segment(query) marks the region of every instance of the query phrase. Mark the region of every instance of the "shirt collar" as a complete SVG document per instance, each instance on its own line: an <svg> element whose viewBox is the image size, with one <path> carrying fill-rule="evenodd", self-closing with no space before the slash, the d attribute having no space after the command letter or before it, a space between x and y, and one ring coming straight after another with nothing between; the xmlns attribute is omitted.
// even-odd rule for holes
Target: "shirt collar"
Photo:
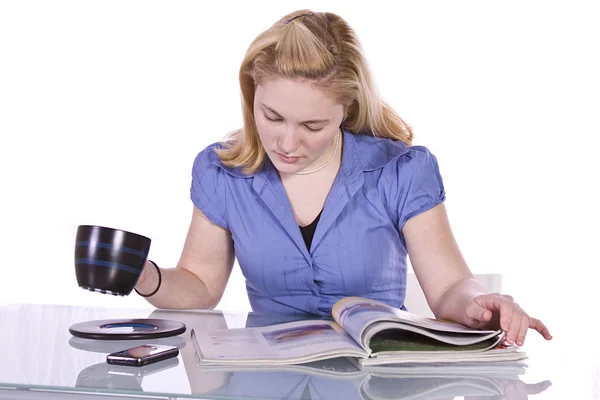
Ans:
<svg viewBox="0 0 600 400"><path fill-rule="evenodd" d="M382 138L377 138L367 134L353 133L344 129L343 152L341 170L350 178L357 179L356 172L373 171L381 168L390 162L403 155L409 152L408 146L401 142ZM235 168L224 166L218 159L213 162L231 175L242 178L254 178L254 188L259 192L268 180L274 178L277 172L269 158L265 155L265 160L262 168L256 172L251 174L244 174L239 166Z"/></svg>
<svg viewBox="0 0 600 400"><path fill-rule="evenodd" d="M382 168L389 163L401 156L409 152L408 146L401 142L392 140L385 138L379 138L364 134L356 134L345 131L344 142L349 155L346 157L346 151L344 151L344 157L349 158L351 157L355 158L356 167L364 172L373 171Z"/></svg>

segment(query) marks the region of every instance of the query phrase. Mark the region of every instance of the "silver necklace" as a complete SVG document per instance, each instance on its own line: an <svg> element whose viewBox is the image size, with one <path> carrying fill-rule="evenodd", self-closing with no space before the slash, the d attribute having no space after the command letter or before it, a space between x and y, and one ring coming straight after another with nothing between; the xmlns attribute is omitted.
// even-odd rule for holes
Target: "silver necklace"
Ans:
<svg viewBox="0 0 600 400"><path fill-rule="evenodd" d="M330 159L322 165L319 167L315 169L307 171L301 171L294 173L297 175L306 175L314 173L324 168L332 162L335 158L337 154L339 146L339 144L341 136L341 131L339 127L338 128L335 143L335 148L333 153Z"/></svg>

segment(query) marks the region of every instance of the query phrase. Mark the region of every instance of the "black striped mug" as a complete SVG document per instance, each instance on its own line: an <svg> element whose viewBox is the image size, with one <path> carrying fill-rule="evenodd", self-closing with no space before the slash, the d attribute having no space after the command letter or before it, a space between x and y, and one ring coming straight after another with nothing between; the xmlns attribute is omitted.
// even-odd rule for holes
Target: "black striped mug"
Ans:
<svg viewBox="0 0 600 400"><path fill-rule="evenodd" d="M81 225L77 228L75 248L75 266L77 282L80 287L92 291L122 296L129 295L136 285L148 256L151 239L138 234L118 229L93 225Z"/></svg>

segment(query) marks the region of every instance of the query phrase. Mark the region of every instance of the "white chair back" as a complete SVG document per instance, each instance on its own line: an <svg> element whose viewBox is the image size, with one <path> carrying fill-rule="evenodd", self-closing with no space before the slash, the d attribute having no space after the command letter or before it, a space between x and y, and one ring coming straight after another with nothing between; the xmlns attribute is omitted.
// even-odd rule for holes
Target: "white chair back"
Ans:
<svg viewBox="0 0 600 400"><path fill-rule="evenodd" d="M434 317L434 316L428 305L423 292L414 273L409 273L407 279L407 283L405 305L408 311L414 314L429 317ZM475 278L479 280L490 292L501 292L502 280L502 275L498 274L474 274Z"/></svg>

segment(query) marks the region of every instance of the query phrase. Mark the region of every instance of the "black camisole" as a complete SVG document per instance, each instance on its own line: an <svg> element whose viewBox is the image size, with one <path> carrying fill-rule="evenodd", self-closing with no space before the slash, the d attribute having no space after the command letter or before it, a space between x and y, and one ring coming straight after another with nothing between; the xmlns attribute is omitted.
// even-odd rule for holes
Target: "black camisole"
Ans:
<svg viewBox="0 0 600 400"><path fill-rule="evenodd" d="M308 250L310 251L311 246L315 231L319 220L322 213L322 210L312 223L304 227L299 227L304 240Z"/></svg>

